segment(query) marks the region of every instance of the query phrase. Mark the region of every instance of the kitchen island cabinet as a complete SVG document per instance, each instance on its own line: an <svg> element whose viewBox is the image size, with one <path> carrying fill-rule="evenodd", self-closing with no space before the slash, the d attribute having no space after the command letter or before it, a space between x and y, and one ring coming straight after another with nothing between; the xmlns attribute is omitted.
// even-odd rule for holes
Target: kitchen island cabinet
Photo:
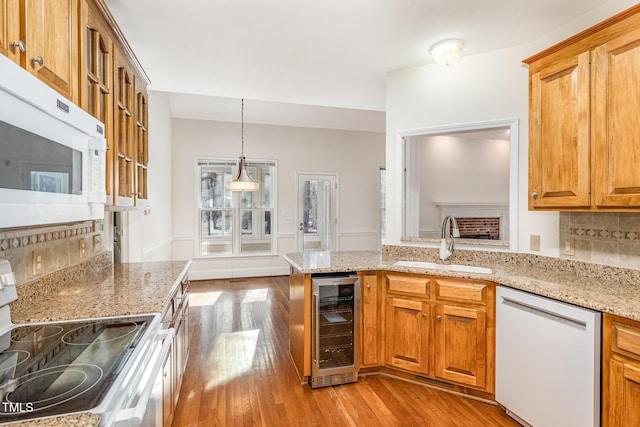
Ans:
<svg viewBox="0 0 640 427"><path fill-rule="evenodd" d="M634 321L619 317L605 314L603 318L603 370L602 393L602 427L630 426L640 425L640 322Z"/></svg>
<svg viewBox="0 0 640 427"><path fill-rule="evenodd" d="M380 314L380 297L378 276L376 272L368 272L364 273L360 273L361 287L361 333L361 368L367 368L376 367L380 365Z"/></svg>
<svg viewBox="0 0 640 427"><path fill-rule="evenodd" d="M640 126L636 118L637 113L636 102L640 94L640 4L631 8L564 41L523 61L529 66L529 209L625 211L640 211L640 177L637 173L640 162L640 149L637 142L640 137Z"/></svg>

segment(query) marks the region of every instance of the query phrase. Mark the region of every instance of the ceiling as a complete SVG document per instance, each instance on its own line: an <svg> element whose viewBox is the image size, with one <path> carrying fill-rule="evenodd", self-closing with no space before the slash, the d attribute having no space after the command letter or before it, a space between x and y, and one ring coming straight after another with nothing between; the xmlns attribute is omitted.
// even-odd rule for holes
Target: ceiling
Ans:
<svg viewBox="0 0 640 427"><path fill-rule="evenodd" d="M385 74L394 70L433 62L428 49L442 39L457 38L465 42L464 55L472 55L530 42L606 2L606 0L548 0L526 1L502 0L325 0L319 1L289 0L105 0L151 80L150 89L172 93L171 102L173 116L239 121L240 98L245 98L245 121L337 128L348 127L352 116L358 130L384 131L385 89Z"/></svg>

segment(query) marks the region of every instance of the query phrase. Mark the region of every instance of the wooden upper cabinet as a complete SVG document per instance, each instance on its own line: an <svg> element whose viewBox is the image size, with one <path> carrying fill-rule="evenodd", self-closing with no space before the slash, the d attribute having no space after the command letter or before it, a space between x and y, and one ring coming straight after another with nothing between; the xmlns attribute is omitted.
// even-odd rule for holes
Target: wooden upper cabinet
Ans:
<svg viewBox="0 0 640 427"><path fill-rule="evenodd" d="M135 143L136 147L135 151L136 187L135 192L136 206L142 206L147 203L148 195L148 173L147 175L149 157L148 118L148 98L146 90L146 85L140 83L142 79L136 78L135 97Z"/></svg>
<svg viewBox="0 0 640 427"><path fill-rule="evenodd" d="M599 24L524 61L529 67L529 209L626 211L640 211L640 121L636 120L640 104L640 3Z"/></svg>
<svg viewBox="0 0 640 427"><path fill-rule="evenodd" d="M113 128L113 121L114 45L108 29L97 12L83 3L81 11L81 20L84 24L80 32L80 45L85 47L80 52L80 104L83 109L101 121L105 125L106 153L106 168L105 187L108 205L114 204L113 187L114 178L113 167L113 145L114 141Z"/></svg>
<svg viewBox="0 0 640 427"><path fill-rule="evenodd" d="M640 110L640 29L635 29L613 39L595 49L593 63L595 87L594 139L593 146L595 162L594 167L595 178L594 182L595 204L600 207L640 207L640 122L637 115Z"/></svg>
<svg viewBox="0 0 640 427"><path fill-rule="evenodd" d="M19 42L20 42L20 15L19 0L0 0L0 54L7 56L17 63L19 63L21 54Z"/></svg>
<svg viewBox="0 0 640 427"><path fill-rule="evenodd" d="M114 74L114 145L113 149L114 179L114 204L121 206L134 206L135 168L134 161L137 153L135 141L135 119L134 115L135 101L135 76L121 53L116 48L114 57L115 61Z"/></svg>
<svg viewBox="0 0 640 427"><path fill-rule="evenodd" d="M78 0L23 0L24 10L20 34L26 50L21 55L20 64L29 71L65 97L78 104L77 78L78 72Z"/></svg>
<svg viewBox="0 0 640 427"><path fill-rule="evenodd" d="M567 58L562 58L531 73L530 80L529 133L529 182L530 194L529 201L531 207L588 207L590 203L590 174L589 170L590 148L590 77L589 52L584 52Z"/></svg>

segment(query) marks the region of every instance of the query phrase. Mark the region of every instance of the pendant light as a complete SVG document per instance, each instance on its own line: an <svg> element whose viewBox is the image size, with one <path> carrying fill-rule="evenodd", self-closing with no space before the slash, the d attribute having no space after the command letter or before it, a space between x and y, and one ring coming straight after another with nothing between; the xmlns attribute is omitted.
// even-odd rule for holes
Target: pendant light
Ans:
<svg viewBox="0 0 640 427"><path fill-rule="evenodd" d="M229 191L257 191L259 188L259 183L253 179L246 171L246 162L243 151L244 149L244 99L242 99L241 122L241 154L239 159L238 170L237 174L234 180L226 184L226 189Z"/></svg>

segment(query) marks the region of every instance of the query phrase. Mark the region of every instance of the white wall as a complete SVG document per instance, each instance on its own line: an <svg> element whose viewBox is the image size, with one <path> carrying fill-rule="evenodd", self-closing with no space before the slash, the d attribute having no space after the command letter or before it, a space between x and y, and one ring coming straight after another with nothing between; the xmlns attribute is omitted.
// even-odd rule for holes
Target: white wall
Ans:
<svg viewBox="0 0 640 427"><path fill-rule="evenodd" d="M384 133L377 133L249 124L244 123L245 155L248 159L277 160L277 217L276 230L278 255L296 251L296 173L332 172L338 174L339 189L338 194L338 250L378 249L377 166L384 164ZM288 265L278 256L207 258L198 258L196 251L198 238L196 224L197 217L195 167L195 157L206 156L236 159L240 153L240 124L236 123L178 119L174 119L173 124L173 255L174 259L195 258L190 272L193 279L276 274L288 274Z"/></svg>
<svg viewBox="0 0 640 427"><path fill-rule="evenodd" d="M518 252L529 252L529 239L532 234L541 235L541 251L536 253L552 256L559 256L558 212L529 212L527 207L528 145L528 71L522 60L635 4L631 1L612 0L550 34L532 43L479 55L463 56L452 66L447 67L431 64L391 72L387 76L387 127L386 150L387 184L387 230L385 244L400 244L402 217L402 145L398 136L398 132L440 126L514 118L519 118L519 143L518 200L514 201L518 207Z"/></svg>
<svg viewBox="0 0 640 427"><path fill-rule="evenodd" d="M436 232L436 237L440 237L441 227L441 210L435 203L466 204L481 203L508 204L509 194L509 140L471 138L459 135L429 136L420 138L420 231L421 235L428 232Z"/></svg>
<svg viewBox="0 0 640 427"><path fill-rule="evenodd" d="M139 213L141 223L142 243L142 257L144 261L164 261L172 259L172 188L172 126L172 119L169 104L169 95L163 92L149 91L149 158L148 185L150 211L145 215Z"/></svg>

